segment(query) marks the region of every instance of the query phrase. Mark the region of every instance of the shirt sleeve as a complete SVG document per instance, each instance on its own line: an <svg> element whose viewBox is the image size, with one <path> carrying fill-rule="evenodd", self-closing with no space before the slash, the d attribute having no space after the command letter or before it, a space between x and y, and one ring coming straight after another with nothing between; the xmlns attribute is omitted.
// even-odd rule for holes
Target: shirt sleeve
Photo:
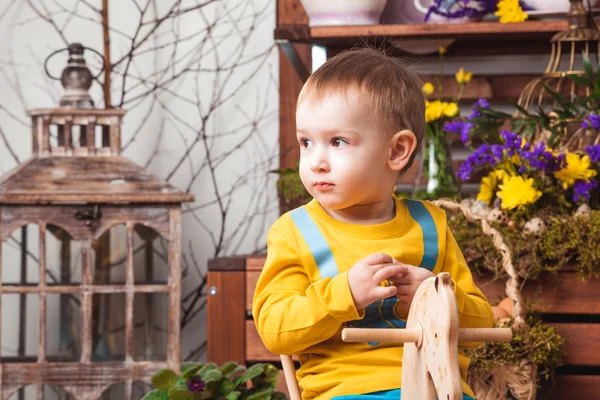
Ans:
<svg viewBox="0 0 600 400"><path fill-rule="evenodd" d="M359 313L354 304L348 284L347 272L341 273L332 278L325 278L311 283L297 252L291 245L289 240L279 231L272 228L268 232L267 243L268 247L266 261L258 281L254 296L252 313L259 334L268 350L277 354L293 354L328 339L336 333L344 322L364 317L364 312Z"/></svg>
<svg viewBox="0 0 600 400"><path fill-rule="evenodd" d="M454 287L459 315L459 323L461 328L485 328L492 327L493 323L493 314L490 305L485 297L478 287L474 283L471 272L461 251L449 227L447 227L446 242L446 251L442 271L450 273L454 283ZM462 346L479 345L477 344L471 344L461 343Z"/></svg>

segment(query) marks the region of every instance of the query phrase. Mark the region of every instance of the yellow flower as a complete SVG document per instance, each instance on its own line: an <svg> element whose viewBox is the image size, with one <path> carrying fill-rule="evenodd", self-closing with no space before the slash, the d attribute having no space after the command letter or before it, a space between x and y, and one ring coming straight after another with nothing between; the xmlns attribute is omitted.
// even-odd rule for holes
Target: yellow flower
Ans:
<svg viewBox="0 0 600 400"><path fill-rule="evenodd" d="M452 102L444 102L440 100L436 100L432 101L426 101L425 119L427 123L446 117L453 117L458 115L459 110L457 104Z"/></svg>
<svg viewBox="0 0 600 400"><path fill-rule="evenodd" d="M498 191L497 196L502 199L501 208L510 210L519 206L535 202L543 193L534 187L534 181L532 177L526 180L520 175L514 176L506 176L504 182L498 186L500 190Z"/></svg>
<svg viewBox="0 0 600 400"><path fill-rule="evenodd" d="M493 171L486 177L482 178L479 192L476 199L484 202L489 205L493 197L495 189L497 185L497 171Z"/></svg>
<svg viewBox="0 0 600 400"><path fill-rule="evenodd" d="M557 179L561 180L565 189L574 184L576 180L588 180L597 175L596 170L590 169L591 163L588 155L581 156L577 154L569 152L566 152L566 167L554 173L554 175Z"/></svg>
<svg viewBox="0 0 600 400"><path fill-rule="evenodd" d="M497 5L497 10L495 13L496 16L500 17L499 23L513 23L524 22L528 18L528 14L524 12L519 4L519 0L500 0Z"/></svg>
<svg viewBox="0 0 600 400"><path fill-rule="evenodd" d="M440 46L439 49L439 54L442 55L446 54L447 49L446 48L445 46Z"/></svg>
<svg viewBox="0 0 600 400"><path fill-rule="evenodd" d="M422 86L422 90L425 95L428 96L434 93L434 87L432 83L428 82Z"/></svg>
<svg viewBox="0 0 600 400"><path fill-rule="evenodd" d="M453 102L446 102L448 103L444 103L443 114L448 117L454 117L459 114L459 109L457 104Z"/></svg>
<svg viewBox="0 0 600 400"><path fill-rule="evenodd" d="M468 83L471 79L473 74L474 73L465 71L464 68L461 67L457 73L455 75L457 81L460 85L464 85Z"/></svg>

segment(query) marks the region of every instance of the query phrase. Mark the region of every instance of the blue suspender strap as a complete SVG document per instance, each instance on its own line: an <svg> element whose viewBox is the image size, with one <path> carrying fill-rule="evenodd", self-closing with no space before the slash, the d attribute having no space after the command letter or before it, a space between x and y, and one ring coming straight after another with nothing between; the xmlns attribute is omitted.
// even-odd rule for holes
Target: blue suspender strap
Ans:
<svg viewBox="0 0 600 400"><path fill-rule="evenodd" d="M290 213L293 220L308 246L312 254L319 271L321 278L334 277L338 274L338 269L330 248L324 237L304 207L301 207L294 210Z"/></svg>
<svg viewBox="0 0 600 400"><path fill-rule="evenodd" d="M421 229L423 234L423 245L424 251L420 266L429 270L433 271L436 265L439 253L437 228L432 216L421 201L409 200L404 200L407 207L412 218L417 222Z"/></svg>

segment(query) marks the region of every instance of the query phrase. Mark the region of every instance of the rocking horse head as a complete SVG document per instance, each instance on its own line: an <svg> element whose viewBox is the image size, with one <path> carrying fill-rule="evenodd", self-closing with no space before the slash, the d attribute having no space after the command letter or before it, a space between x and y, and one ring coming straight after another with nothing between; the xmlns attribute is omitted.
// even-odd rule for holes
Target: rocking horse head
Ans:
<svg viewBox="0 0 600 400"><path fill-rule="evenodd" d="M450 274L446 273L440 273L436 277L432 277L424 281L417 290L411 305L406 327L420 329L422 333L421 340L416 343L405 343L404 347L402 381L402 398L432 400L462 400L461 380L458 362L458 346L459 318L456 300Z"/></svg>

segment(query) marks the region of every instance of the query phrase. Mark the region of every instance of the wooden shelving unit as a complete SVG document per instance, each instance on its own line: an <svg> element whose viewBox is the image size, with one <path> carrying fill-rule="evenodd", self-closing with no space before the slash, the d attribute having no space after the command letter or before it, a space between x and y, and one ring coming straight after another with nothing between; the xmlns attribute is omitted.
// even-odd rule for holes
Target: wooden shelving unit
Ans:
<svg viewBox="0 0 600 400"><path fill-rule="evenodd" d="M280 25L274 32L274 39L306 44L319 44L332 48L347 48L358 41L379 43L386 42L392 43L397 40L408 40L455 39L455 43L449 47L450 54L463 55L502 54L510 53L517 54L548 53L550 48L549 41L554 34L567 29L567 20L554 20L552 21L528 21L523 23L509 24L502 24L498 22L477 22L458 24L420 24L353 26L311 27L304 25Z"/></svg>

